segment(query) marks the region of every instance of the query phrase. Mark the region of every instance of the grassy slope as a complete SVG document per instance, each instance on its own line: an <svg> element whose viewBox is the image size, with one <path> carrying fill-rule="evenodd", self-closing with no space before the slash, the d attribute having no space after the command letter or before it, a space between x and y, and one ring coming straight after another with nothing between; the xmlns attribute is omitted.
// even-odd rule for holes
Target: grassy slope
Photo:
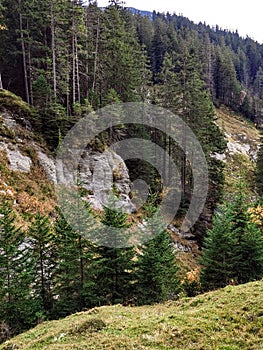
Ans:
<svg viewBox="0 0 263 350"><path fill-rule="evenodd" d="M225 132L227 141L237 143L241 145L249 145L253 153L256 154L260 140L260 133L252 122L225 107L221 107L220 109L216 109L217 123L221 129ZM225 193L234 192L236 191L235 185L238 181L239 178L243 178L248 185L248 194L252 194L254 185L253 179L254 175L254 168L255 164L250 157L239 153L232 155L226 152L226 158L227 160L225 170L225 177L226 181L225 188Z"/></svg>
<svg viewBox="0 0 263 350"><path fill-rule="evenodd" d="M46 322L27 332L1 345L0 349L89 349L152 349L217 350L221 349L228 350L238 350L243 349L256 350L263 349L263 305L262 301L263 285L263 280L245 285L235 286L229 286L221 290L211 292L192 298L182 299L176 302L172 302L162 305L138 307L106 306L79 313L58 321Z"/></svg>

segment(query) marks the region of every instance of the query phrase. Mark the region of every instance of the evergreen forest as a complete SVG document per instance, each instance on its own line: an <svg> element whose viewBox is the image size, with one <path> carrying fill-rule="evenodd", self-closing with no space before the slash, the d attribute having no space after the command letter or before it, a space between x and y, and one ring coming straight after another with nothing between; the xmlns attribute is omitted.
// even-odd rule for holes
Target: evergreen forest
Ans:
<svg viewBox="0 0 263 350"><path fill-rule="evenodd" d="M194 132L203 149L209 172L208 194L202 213L189 234L193 236L197 246L196 265L192 268L182 268L171 232L163 228L158 219L158 208L164 192L158 176L149 164L131 160L125 161L132 180L144 175L149 180L150 194L141 209L130 215L109 205L95 214L104 225L120 229L130 228L134 223L146 223L155 214L156 221L146 228L155 232L154 238L140 246L132 246L125 248L99 246L88 240L77 230L70 226L59 207L54 205L47 213L35 204L37 210L31 212L0 193L0 342L47 320L59 319L78 312L100 306L119 304L134 306L160 303L170 300L176 300L183 295L190 297L229 285L243 284L263 278L263 137L260 142L249 180L243 177L241 168L233 193L226 191L224 171L225 163L213 155L223 155L227 148L224 130L218 126L215 109L223 107L239 115L261 132L263 125L263 45L248 37L242 38L238 33L196 22L177 14L154 12L149 16L130 11L119 0L111 0L106 8L100 9L95 1L69 0L0 0L0 113L11 111L23 121L27 120L34 133L44 142L50 154L55 154L63 138L76 122L90 113L108 105L129 102L141 102L162 107L179 116ZM157 144L172 157L180 170L181 200L178 212L172 223L175 230L180 226L191 203L193 187L193 174L187 156L169 136L159 130L135 125L109 129L95 144L96 150L103 150L112 143L115 136L119 141L139 135ZM85 201L86 215L94 215L94 209ZM25 107L21 104L12 107L12 99L15 95ZM99 232L92 225L89 230L105 236L107 232ZM0 163L0 178L4 176L4 170Z"/></svg>

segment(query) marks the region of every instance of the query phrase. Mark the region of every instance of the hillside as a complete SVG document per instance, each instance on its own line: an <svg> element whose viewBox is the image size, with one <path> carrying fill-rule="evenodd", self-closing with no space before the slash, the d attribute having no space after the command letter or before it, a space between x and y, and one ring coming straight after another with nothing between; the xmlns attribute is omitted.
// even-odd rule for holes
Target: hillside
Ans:
<svg viewBox="0 0 263 350"><path fill-rule="evenodd" d="M55 201L54 188L52 184L55 180L55 169L54 162L50 153L47 148L46 144L41 136L35 132L29 120L33 121L34 110L19 97L6 90L0 90L0 191L0 200L4 198L13 200L16 211L22 214L35 213L40 210L43 214L48 214L54 209Z"/></svg>
<svg viewBox="0 0 263 350"><path fill-rule="evenodd" d="M21 225L26 223L22 218L28 213L35 213L40 210L44 214L52 214L56 201L53 183L55 182L54 156L50 154L43 139L32 128L28 119L34 120L32 115L33 111L21 98L6 90L0 90L0 120L1 124L0 131L0 198L10 198L14 200L14 208L19 215ZM216 112L218 126L223 130L228 143L227 151L221 155L217 155L225 164L225 175L226 179L225 192L235 192L235 185L240 175L251 184L253 189L253 176L254 162L259 142L260 134L255 125L245 118L225 107L220 107ZM193 236L189 235L189 239L183 237L171 224L170 232L175 243L175 247L178 252L177 256L180 262L180 270L179 275L182 279L186 272L197 267L196 257L199 253L196 242L192 240ZM90 201L95 208L99 208L99 200L95 192ZM122 182L118 181L115 186L122 188ZM86 161L90 163L93 157L89 155ZM87 183L87 188L95 185ZM122 181L129 181L127 176ZM94 153L94 157L98 156Z"/></svg>
<svg viewBox="0 0 263 350"><path fill-rule="evenodd" d="M120 305L106 306L75 314L59 321L46 322L27 332L1 345L0 349L4 350L13 349L95 349L155 349L214 350L219 349L238 350L242 349L257 350L263 349L263 308L262 304L263 280L257 282L236 286L229 286L221 290L207 293L191 299L183 298L177 301L159 305L139 307L124 307Z"/></svg>
<svg viewBox="0 0 263 350"><path fill-rule="evenodd" d="M227 141L227 148L225 153L221 155L217 155L217 158L221 160L225 163L225 168L224 172L226 181L225 186L225 193L227 193L235 191L235 185L241 176L248 185L253 194L254 188L253 175L256 157L260 141L260 132L251 121L225 107L221 107L220 109L216 109L217 123L220 128L224 133Z"/></svg>

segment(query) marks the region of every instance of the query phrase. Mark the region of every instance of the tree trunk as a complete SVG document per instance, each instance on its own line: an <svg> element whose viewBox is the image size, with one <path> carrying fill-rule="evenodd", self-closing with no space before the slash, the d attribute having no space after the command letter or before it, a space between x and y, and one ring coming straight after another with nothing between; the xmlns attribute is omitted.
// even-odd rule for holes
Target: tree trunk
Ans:
<svg viewBox="0 0 263 350"><path fill-rule="evenodd" d="M94 95L96 84L96 78L98 59L98 52L99 40L100 22L100 17L98 17L97 29L96 40L95 51L94 64L93 81L92 89L93 95ZM93 99L93 96L92 97Z"/></svg>
<svg viewBox="0 0 263 350"><path fill-rule="evenodd" d="M2 91L3 87L2 81L1 72L0 74L0 88Z"/></svg>
<svg viewBox="0 0 263 350"><path fill-rule="evenodd" d="M57 94L57 84L56 65L56 50L55 31L55 19L53 2L51 0L51 42L52 58L52 62L53 80L53 89L54 97L56 100Z"/></svg>
<svg viewBox="0 0 263 350"><path fill-rule="evenodd" d="M23 26L22 7L22 5L21 0L19 0L19 26L21 43L22 53L23 68L24 78L25 95L27 104L28 103L30 103L29 95L28 78L27 66L26 57L26 53L24 37Z"/></svg>

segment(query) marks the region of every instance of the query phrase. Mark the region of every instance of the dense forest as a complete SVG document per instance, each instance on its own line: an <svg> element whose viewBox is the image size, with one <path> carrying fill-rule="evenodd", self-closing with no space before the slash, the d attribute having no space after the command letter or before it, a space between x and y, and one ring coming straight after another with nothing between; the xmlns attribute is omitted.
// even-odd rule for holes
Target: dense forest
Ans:
<svg viewBox="0 0 263 350"><path fill-rule="evenodd" d="M7 337L27 329L44 320L63 317L72 313L96 306L119 303L150 304L177 297L180 290L190 296L203 291L263 278L262 198L263 158L263 142L259 149L254 178L253 196L245 197L245 185L241 180L230 200L224 192L223 162L210 155L223 153L227 147L224 135L215 122L214 106L224 105L241 114L261 129L263 122L263 46L249 38L241 38L239 34L201 24L195 24L183 16L153 12L152 18L128 11L117 1L111 1L108 7L101 10L93 0L86 4L78 0L0 0L0 88L18 95L31 106L27 116L35 131L43 136L51 152L55 152L63 137L75 123L90 112L113 103L130 102L144 102L163 107L180 116L196 134L205 154L209 171L209 188L205 207L202 214L192 230L201 251L200 261L201 273L190 272L181 282L176 275L178 268L171 238L166 230L161 229L158 221L154 223L155 238L136 249L132 247L123 249L96 246L70 227L57 207L50 215L27 215L28 225L25 229L17 227L11 201L0 200L0 321ZM182 185L182 201L176 220L180 222L191 202L193 176L187 157L169 137L160 131L137 127L122 127L119 139L141 134L167 150L179 166ZM136 178L140 172L148 173L154 195L145 204L142 213L145 218L158 210L161 193L155 173L146 165L126 162L132 177ZM107 225L119 228L130 227L128 214L106 207L100 219ZM87 214L92 209L87 205Z"/></svg>

